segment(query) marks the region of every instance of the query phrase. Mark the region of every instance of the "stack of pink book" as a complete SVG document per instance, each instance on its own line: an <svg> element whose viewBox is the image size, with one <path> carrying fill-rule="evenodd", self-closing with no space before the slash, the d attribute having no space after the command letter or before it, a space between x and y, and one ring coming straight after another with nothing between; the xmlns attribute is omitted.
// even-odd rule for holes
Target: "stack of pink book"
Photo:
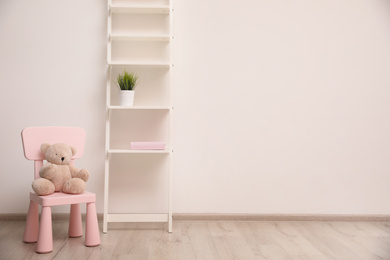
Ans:
<svg viewBox="0 0 390 260"><path fill-rule="evenodd" d="M131 142L130 145L130 149L133 150L164 150L165 148L165 143L163 142Z"/></svg>

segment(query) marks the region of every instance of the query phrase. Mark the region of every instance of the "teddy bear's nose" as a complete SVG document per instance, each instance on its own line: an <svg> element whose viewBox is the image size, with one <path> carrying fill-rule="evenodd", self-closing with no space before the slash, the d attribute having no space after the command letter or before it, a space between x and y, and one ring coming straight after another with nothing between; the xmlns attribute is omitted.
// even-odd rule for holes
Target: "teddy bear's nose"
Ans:
<svg viewBox="0 0 390 260"><path fill-rule="evenodd" d="M61 157L61 161L64 161L65 157Z"/></svg>

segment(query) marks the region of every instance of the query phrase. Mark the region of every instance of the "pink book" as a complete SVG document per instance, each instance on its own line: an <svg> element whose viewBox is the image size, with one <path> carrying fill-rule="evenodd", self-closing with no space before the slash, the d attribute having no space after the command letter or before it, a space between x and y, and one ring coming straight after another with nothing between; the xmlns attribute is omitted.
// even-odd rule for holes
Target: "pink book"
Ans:
<svg viewBox="0 0 390 260"><path fill-rule="evenodd" d="M163 142L130 142L130 149L133 150L164 150L165 148L165 143Z"/></svg>

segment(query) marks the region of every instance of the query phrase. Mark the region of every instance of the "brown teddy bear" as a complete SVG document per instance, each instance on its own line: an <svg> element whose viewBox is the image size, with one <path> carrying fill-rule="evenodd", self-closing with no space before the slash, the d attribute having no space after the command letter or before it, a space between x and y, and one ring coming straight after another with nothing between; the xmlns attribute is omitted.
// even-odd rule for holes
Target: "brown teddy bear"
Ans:
<svg viewBox="0 0 390 260"><path fill-rule="evenodd" d="M79 170L70 164L72 156L76 154L76 149L73 147L62 143L58 143L51 145L47 143L41 144L41 150L45 155L47 162L41 168L39 172L40 178L35 179L32 184L33 191L39 195L49 195L55 192L60 191L71 194L80 194L85 190L86 182L89 177L89 172L84 169Z"/></svg>

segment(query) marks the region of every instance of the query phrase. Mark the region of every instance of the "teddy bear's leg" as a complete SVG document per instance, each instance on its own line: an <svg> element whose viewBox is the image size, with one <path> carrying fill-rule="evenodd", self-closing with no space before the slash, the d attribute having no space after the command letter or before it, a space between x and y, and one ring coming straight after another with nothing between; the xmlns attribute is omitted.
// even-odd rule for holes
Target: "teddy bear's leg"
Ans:
<svg viewBox="0 0 390 260"><path fill-rule="evenodd" d="M32 184L32 188L36 194L40 195L40 196L53 194L55 190L55 187L53 183L49 180L42 178L37 178L39 179L35 179Z"/></svg>
<svg viewBox="0 0 390 260"><path fill-rule="evenodd" d="M64 184L63 188L63 192L73 194L78 194L82 193L85 189L86 188L86 184L82 179L76 178L71 178Z"/></svg>
<svg viewBox="0 0 390 260"><path fill-rule="evenodd" d="M82 169L80 170L72 165L69 165L70 170L71 168L72 178L79 178L85 181L85 182L88 181L89 177L89 173L86 169Z"/></svg>
<svg viewBox="0 0 390 260"><path fill-rule="evenodd" d="M82 169L78 172L77 176L73 176L79 178L85 181L85 182L88 181L89 177L89 173L86 169Z"/></svg>

